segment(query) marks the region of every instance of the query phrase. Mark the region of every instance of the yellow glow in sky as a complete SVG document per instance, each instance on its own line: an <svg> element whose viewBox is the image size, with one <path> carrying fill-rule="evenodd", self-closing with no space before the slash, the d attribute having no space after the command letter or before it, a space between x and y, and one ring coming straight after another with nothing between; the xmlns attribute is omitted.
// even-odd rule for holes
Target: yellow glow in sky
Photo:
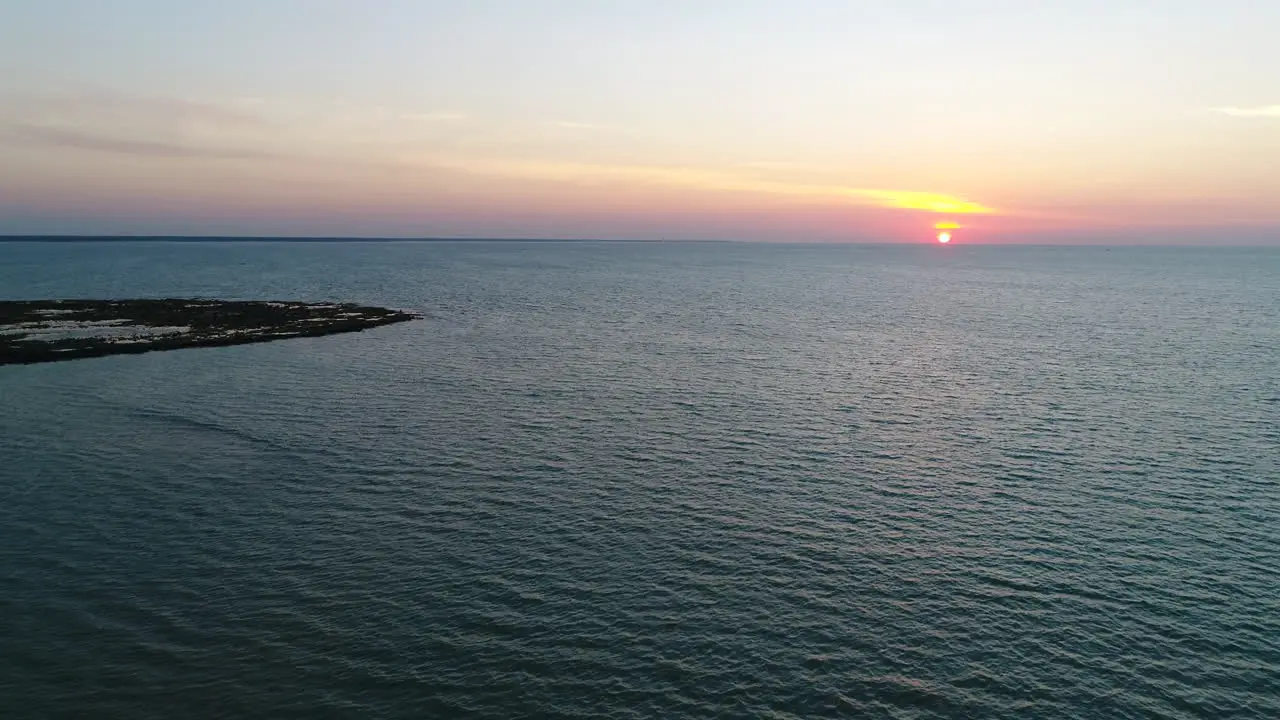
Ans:
<svg viewBox="0 0 1280 720"><path fill-rule="evenodd" d="M681 188L705 191L789 196L813 199L842 199L869 206L952 214L996 214L995 209L949 194L932 192L857 188L847 186L773 180L730 171L684 167L645 166L544 162L517 162L462 160L435 164L471 173L534 180L592 184L610 182L628 182L657 187Z"/></svg>
<svg viewBox="0 0 1280 720"><path fill-rule="evenodd" d="M957 214L992 214L997 211L983 205L950 195L926 192L874 190L863 190L857 192L878 201L881 206L894 208L920 210L938 213Z"/></svg>

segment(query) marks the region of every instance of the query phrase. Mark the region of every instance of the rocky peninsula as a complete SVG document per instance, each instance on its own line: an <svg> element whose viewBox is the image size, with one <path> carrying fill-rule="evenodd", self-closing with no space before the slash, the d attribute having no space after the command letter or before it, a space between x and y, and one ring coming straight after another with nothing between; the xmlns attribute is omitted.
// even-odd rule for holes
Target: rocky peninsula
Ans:
<svg viewBox="0 0 1280 720"><path fill-rule="evenodd" d="M406 311L344 303L318 303L189 299L73 300L0 301L0 365L35 363L196 347L224 346L350 332L416 319L421 316Z"/></svg>

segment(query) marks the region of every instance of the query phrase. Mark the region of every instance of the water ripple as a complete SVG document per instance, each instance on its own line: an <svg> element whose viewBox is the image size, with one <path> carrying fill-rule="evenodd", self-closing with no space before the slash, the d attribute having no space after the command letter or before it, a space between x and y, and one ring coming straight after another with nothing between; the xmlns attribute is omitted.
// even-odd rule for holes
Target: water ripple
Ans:
<svg viewBox="0 0 1280 720"><path fill-rule="evenodd" d="M6 717L495 717L1280 718L1280 552L1275 365L1278 256L1072 250L958 248L944 260L907 248L441 245L193 246L6 248L5 293L152 294L271 295L284 277L303 299L348 299L432 311L429 320L342 337L4 369L0 374L0 650L0 705Z"/></svg>

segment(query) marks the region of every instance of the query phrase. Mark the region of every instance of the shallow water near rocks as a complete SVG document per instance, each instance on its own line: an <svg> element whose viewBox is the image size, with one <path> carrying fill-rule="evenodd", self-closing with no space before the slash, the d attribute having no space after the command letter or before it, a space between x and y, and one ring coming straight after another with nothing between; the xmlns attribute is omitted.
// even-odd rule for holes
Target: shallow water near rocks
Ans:
<svg viewBox="0 0 1280 720"><path fill-rule="evenodd" d="M1276 249L456 243L0 243L0 297L203 297L363 303L422 311L427 319L345 335L0 368L0 711L6 717L251 718L580 717L1161 718L1280 717L1280 257Z"/></svg>

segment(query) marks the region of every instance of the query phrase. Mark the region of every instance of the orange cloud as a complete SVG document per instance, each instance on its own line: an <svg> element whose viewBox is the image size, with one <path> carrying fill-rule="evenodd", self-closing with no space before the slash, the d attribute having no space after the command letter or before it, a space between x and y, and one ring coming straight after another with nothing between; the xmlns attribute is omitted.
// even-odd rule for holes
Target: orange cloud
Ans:
<svg viewBox="0 0 1280 720"><path fill-rule="evenodd" d="M996 212L992 208L951 195L938 193L906 191L870 190L858 190L854 192L869 198L886 207L927 211L937 213L960 214L992 214Z"/></svg>
<svg viewBox="0 0 1280 720"><path fill-rule="evenodd" d="M645 185L708 191L735 192L795 197L816 200L845 200L878 207L924 211L942 214L996 214L994 209L950 194L916 191L858 188L835 185L788 182L723 171L684 167L642 166L547 162L523 162L460 160L455 162L431 163L437 166L472 173L522 179L568 182L596 185L611 182L636 183Z"/></svg>

